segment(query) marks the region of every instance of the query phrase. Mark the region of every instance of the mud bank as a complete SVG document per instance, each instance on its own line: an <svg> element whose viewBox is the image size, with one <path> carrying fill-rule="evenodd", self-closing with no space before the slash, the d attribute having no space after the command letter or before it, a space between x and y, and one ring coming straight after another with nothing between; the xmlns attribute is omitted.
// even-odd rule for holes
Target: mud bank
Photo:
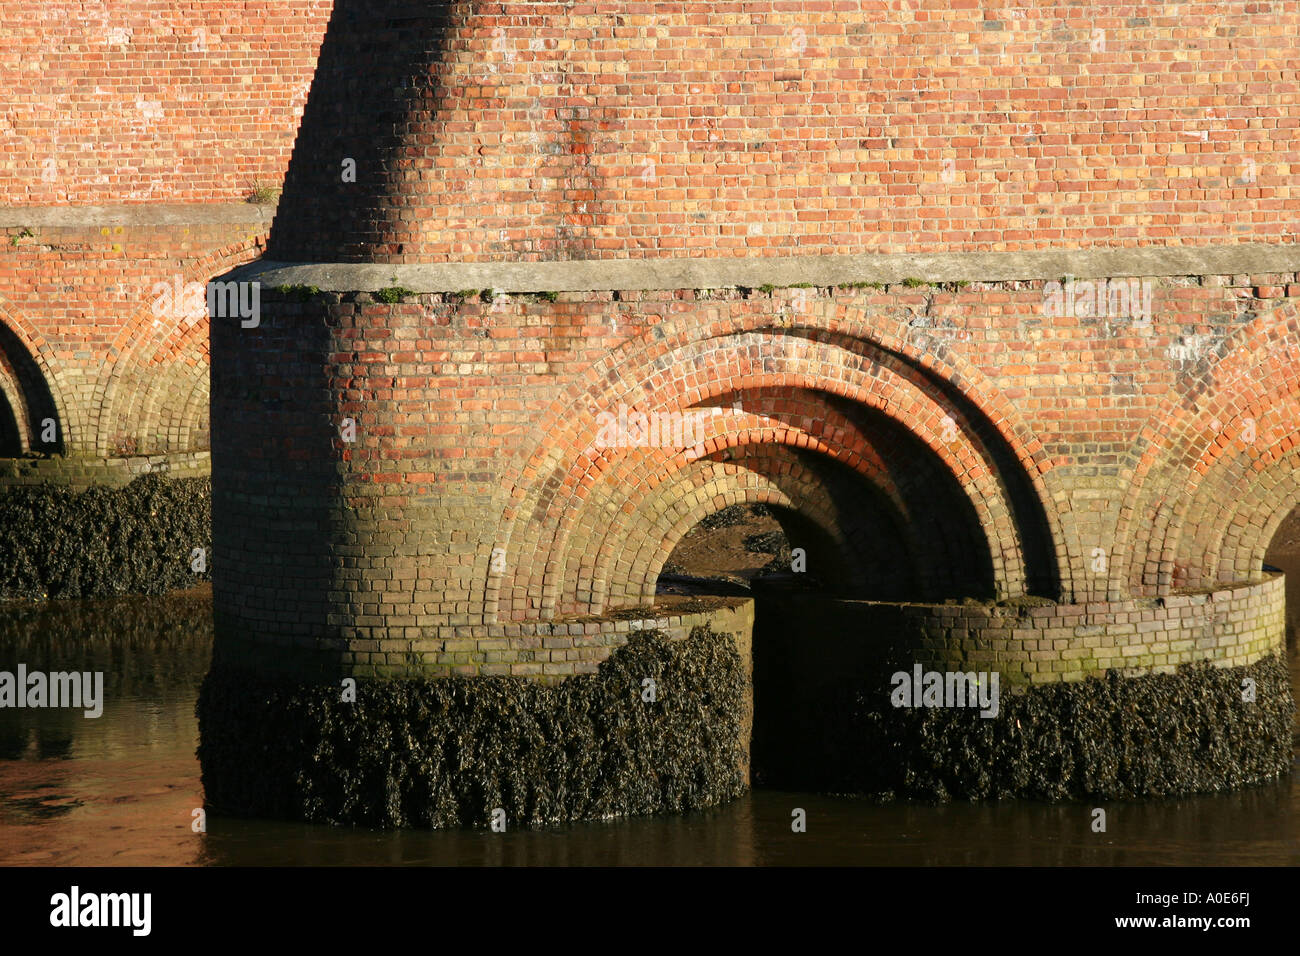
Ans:
<svg viewBox="0 0 1300 956"><path fill-rule="evenodd" d="M172 479L147 474L118 489L99 486L78 492L55 484L12 487L0 492L0 599L28 599L94 597L128 594L155 595L209 581L211 561L211 483L209 478ZM205 570L194 571L191 561L194 548L204 548Z"/></svg>

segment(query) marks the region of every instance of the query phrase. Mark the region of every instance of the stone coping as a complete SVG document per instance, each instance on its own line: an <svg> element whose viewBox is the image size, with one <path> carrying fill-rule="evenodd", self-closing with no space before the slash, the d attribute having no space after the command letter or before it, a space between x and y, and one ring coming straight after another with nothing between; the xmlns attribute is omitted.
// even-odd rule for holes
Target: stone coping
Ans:
<svg viewBox="0 0 1300 956"><path fill-rule="evenodd" d="M1250 243L1190 247L1176 246L1011 252L726 258L658 258L582 260L542 262L466 262L394 265L359 263L293 263L262 260L238 268L224 278L237 281L259 280L263 285L313 286L326 292L371 292L400 286L416 293L454 292L469 289L495 289L506 292L709 289L736 287L811 285L823 287L867 282L896 283L910 278L929 283L979 281L1051 280L1064 277L1091 278L1264 274L1300 271L1300 244Z"/></svg>
<svg viewBox="0 0 1300 956"><path fill-rule="evenodd" d="M112 205L0 206L0 228L86 229L107 226L180 226L233 224L270 226L276 210L276 205L242 202L221 203L145 203Z"/></svg>
<svg viewBox="0 0 1300 956"><path fill-rule="evenodd" d="M1225 582L1212 587L1175 590L1164 596L1136 597L1120 600L1071 603L1043 600L1025 604L983 602L951 603L880 601L867 599L835 598L843 603L932 613L939 617L1056 617L1066 614L1084 614L1091 615L1193 607L1240 599L1261 591L1271 592L1283 586L1285 575L1280 571L1265 571L1258 580Z"/></svg>

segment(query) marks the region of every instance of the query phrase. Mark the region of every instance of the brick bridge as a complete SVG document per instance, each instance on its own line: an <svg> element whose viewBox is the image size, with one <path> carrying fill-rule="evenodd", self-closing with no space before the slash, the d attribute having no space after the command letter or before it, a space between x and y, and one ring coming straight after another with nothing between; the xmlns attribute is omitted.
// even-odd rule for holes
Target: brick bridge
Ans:
<svg viewBox="0 0 1300 956"><path fill-rule="evenodd" d="M210 278L260 254L275 207L246 201L281 183L331 7L328 2L261 3L232 15L226 3L158 5L138 2L65 5L19 0L0 13L0 76L8 93L0 142L0 223L6 238L0 288L0 455L28 460L8 469L3 480L119 481L166 460L173 473L206 473L208 446L208 316L201 288Z"/></svg>
<svg viewBox="0 0 1300 956"><path fill-rule="evenodd" d="M1300 500L1295 436L1300 416L1300 200L1293 185L1300 154L1300 13L1287 3L1071 4L836 3L431 3L339 1L278 3L274 16L199 2L174 15L126 2L91 27L39 21L43 5L19 2L3 33L23 55L4 66L13 100L0 165L10 200L0 308L8 452L63 452L12 466L12 481L82 467L137 471L145 455L201 470L212 433L218 639L313 658L356 675L568 675L595 671L643 613L678 634L701 617L654 605L658 575L677 542L704 517L730 503L771 504L828 593L870 615L907 601L929 660L997 666L1028 683L1053 683L1115 668L1134 676L1197 660L1244 667L1282 648L1283 589L1262 562L1276 527ZM211 421L206 316L156 308L156 283L204 281L260 282L260 322L211 321ZM51 33L103 64L100 85L64 86L38 74ZM691 442L598 442L602 422L619 415L693 422ZM284 179L276 214L237 200ZM58 421L57 449L40 444L41 422ZM739 604L714 614L743 630ZM60 53L55 69L85 69Z"/></svg>

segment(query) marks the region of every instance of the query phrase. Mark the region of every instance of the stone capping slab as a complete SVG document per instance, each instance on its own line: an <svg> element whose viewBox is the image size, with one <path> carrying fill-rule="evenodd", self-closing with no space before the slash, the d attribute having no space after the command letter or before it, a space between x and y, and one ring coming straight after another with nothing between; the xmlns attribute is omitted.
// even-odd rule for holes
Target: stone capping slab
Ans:
<svg viewBox="0 0 1300 956"><path fill-rule="evenodd" d="M454 292L467 289L495 289L506 292L720 289L730 287L789 286L803 284L823 287L865 282L895 283L911 277L927 282L1055 280L1068 275L1078 278L1146 277L1259 274L1300 271L1300 244L1252 243L1194 247L1170 246L1109 249L1010 252L725 258L662 258L579 260L543 262L460 262L429 264L293 263L263 260L242 266L225 276L230 281L258 281L267 286L314 286L326 292L370 292L400 286L417 293Z"/></svg>
<svg viewBox="0 0 1300 956"><path fill-rule="evenodd" d="M142 203L138 204L67 206L0 206L0 228L37 227L51 229L85 229L106 226L190 226L231 224L269 227L275 213L276 205L242 202L222 203Z"/></svg>
<svg viewBox="0 0 1300 956"><path fill-rule="evenodd" d="M1014 604L999 605L981 602L969 604L937 604L921 602L897 602L847 598L840 601L866 606L899 608L905 613L962 618L1058 618L1073 614L1094 618L1148 611L1159 617L1174 609L1212 607L1217 604L1245 601L1256 595L1268 595L1284 587L1285 574L1279 571L1266 571L1256 580L1221 583L1210 587L1179 590L1160 597L1137 597L1114 601L1018 606Z"/></svg>
<svg viewBox="0 0 1300 956"><path fill-rule="evenodd" d="M545 620L523 621L510 624L485 624L489 634L504 627L517 629L514 636L550 636L568 633L574 635L629 632L644 630L691 626L707 621L723 613L742 610L753 601L751 597L709 597L709 606L695 610L682 610L669 606L650 606L640 609L634 614L622 609L613 615L582 615Z"/></svg>

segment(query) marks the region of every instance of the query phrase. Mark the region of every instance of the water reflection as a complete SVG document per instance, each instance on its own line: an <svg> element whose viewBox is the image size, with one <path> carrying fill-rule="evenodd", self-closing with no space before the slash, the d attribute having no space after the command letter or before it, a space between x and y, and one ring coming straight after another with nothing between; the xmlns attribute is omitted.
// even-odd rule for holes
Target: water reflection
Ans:
<svg viewBox="0 0 1300 956"><path fill-rule="evenodd" d="M0 863L104 865L398 865L650 865L697 864L1068 865L1167 864L1294 865L1300 863L1300 777L1236 793L1146 802L1107 802L1108 831L1091 832L1091 805L1046 805L1021 801L933 806L904 803L881 806L853 799L759 790L723 807L679 817L595 822L529 831L374 832L303 824L209 818L207 834L192 833L192 810L202 806L194 703L209 661L212 632L210 595L198 592L167 597L55 604L46 608L0 608L0 669L101 670L105 673L105 714L88 720L78 711L0 710ZM791 812L798 807L807 811L807 833L791 832ZM1300 657L1291 646L1292 677L1300 675Z"/></svg>

